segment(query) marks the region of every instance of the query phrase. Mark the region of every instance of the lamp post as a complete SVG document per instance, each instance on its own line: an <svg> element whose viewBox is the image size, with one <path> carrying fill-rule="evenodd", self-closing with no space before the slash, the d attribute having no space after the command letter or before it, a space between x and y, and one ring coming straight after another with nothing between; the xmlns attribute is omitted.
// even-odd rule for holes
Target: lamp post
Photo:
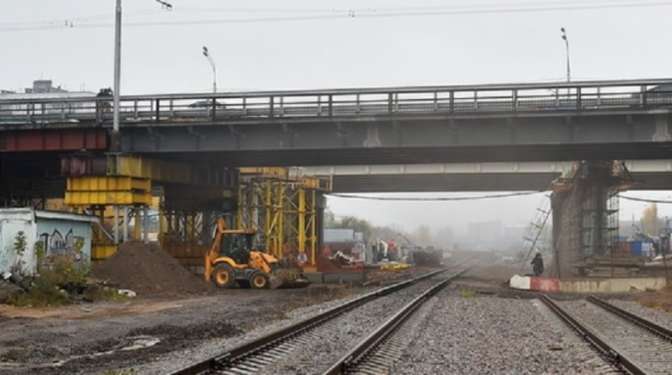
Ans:
<svg viewBox="0 0 672 375"><path fill-rule="evenodd" d="M202 48L202 52L203 54L207 59L211 66L213 73L213 94L217 94L217 90L216 81L217 81L216 76L216 67L213 59L209 52L207 46L203 46Z"/></svg>
<svg viewBox="0 0 672 375"><path fill-rule="evenodd" d="M566 30L563 26L561 29L561 38L564 40L566 49L566 78L567 82L571 82L571 75L570 60L569 47L569 43L567 35Z"/></svg>
<svg viewBox="0 0 672 375"><path fill-rule="evenodd" d="M116 0L115 11L115 25L114 48L114 57L113 110L113 129L111 139L112 142L111 147L113 152L120 152L120 138L119 140L120 129L119 125L120 119L120 85L121 63L121 39L122 17L122 9L121 0ZM172 5L166 1L160 0L156 0L165 10L172 10Z"/></svg>

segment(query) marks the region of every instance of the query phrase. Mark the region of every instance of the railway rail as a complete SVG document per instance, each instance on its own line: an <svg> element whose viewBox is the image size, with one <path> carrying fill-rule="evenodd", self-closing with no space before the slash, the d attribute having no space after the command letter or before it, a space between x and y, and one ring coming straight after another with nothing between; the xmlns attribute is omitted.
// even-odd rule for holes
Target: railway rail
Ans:
<svg viewBox="0 0 672 375"><path fill-rule="evenodd" d="M408 287L419 282L448 271L448 269L441 269L370 292L352 300L329 309L319 314L240 345L218 355L196 363L172 373L174 375L211 374L209 373L228 374L254 374L276 361L285 357L297 346L311 341L311 331L366 303ZM457 275L453 275L447 279L454 279Z"/></svg>
<svg viewBox="0 0 672 375"><path fill-rule="evenodd" d="M596 297L591 296L586 299L589 303L580 305L575 302L567 302L565 306L543 294L540 299L554 313L580 336L594 347L599 354L617 369L624 373L637 375L654 374L670 374L672 367L672 331Z"/></svg>
<svg viewBox="0 0 672 375"><path fill-rule="evenodd" d="M373 331L349 352L323 374L332 375L358 373L369 374L386 373L401 352L399 347L389 342L394 333L430 298L464 272L463 271L437 283L407 304Z"/></svg>

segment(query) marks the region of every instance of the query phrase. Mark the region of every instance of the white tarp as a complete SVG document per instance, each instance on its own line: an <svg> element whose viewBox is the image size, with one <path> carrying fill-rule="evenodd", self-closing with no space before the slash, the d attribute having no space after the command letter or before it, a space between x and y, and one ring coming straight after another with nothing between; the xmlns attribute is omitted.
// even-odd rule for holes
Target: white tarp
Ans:
<svg viewBox="0 0 672 375"><path fill-rule="evenodd" d="M513 276L512 276L509 282L509 285L511 288L525 290L530 290L531 286L531 278L527 276L523 276L515 275Z"/></svg>

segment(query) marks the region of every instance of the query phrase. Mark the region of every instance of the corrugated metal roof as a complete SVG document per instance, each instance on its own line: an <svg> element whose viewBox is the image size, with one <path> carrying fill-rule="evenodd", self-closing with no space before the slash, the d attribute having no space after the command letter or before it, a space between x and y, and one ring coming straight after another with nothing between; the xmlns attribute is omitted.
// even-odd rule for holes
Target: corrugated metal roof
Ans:
<svg viewBox="0 0 672 375"><path fill-rule="evenodd" d="M87 215L78 214L62 212L52 211L48 211L36 210L35 214L37 218L48 219L64 220L85 222L89 222L94 223L99 222L98 218L93 216Z"/></svg>
<svg viewBox="0 0 672 375"><path fill-rule="evenodd" d="M27 207L22 208L4 208L0 209L0 218L19 217L24 220L28 220L33 217L40 219L63 220L70 221L74 221L95 223L100 222L98 218L93 216L77 214L73 213L52 211L37 210Z"/></svg>

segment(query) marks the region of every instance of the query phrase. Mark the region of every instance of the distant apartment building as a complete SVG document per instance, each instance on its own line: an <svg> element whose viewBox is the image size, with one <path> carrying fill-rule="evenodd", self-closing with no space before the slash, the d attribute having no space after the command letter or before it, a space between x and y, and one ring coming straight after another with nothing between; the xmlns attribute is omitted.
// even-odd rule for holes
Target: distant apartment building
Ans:
<svg viewBox="0 0 672 375"><path fill-rule="evenodd" d="M9 100L56 99L85 98L94 98L97 94L87 91L68 91L59 86L54 86L52 80L34 80L32 87L26 88L23 93L20 93L8 90L0 90L0 100ZM4 115L29 115L35 113L58 113L71 112L79 110L86 106L95 106L94 102L86 103L79 102L75 103L65 101L63 102L55 102L51 101L42 105L33 105L22 103L0 104L0 118Z"/></svg>

